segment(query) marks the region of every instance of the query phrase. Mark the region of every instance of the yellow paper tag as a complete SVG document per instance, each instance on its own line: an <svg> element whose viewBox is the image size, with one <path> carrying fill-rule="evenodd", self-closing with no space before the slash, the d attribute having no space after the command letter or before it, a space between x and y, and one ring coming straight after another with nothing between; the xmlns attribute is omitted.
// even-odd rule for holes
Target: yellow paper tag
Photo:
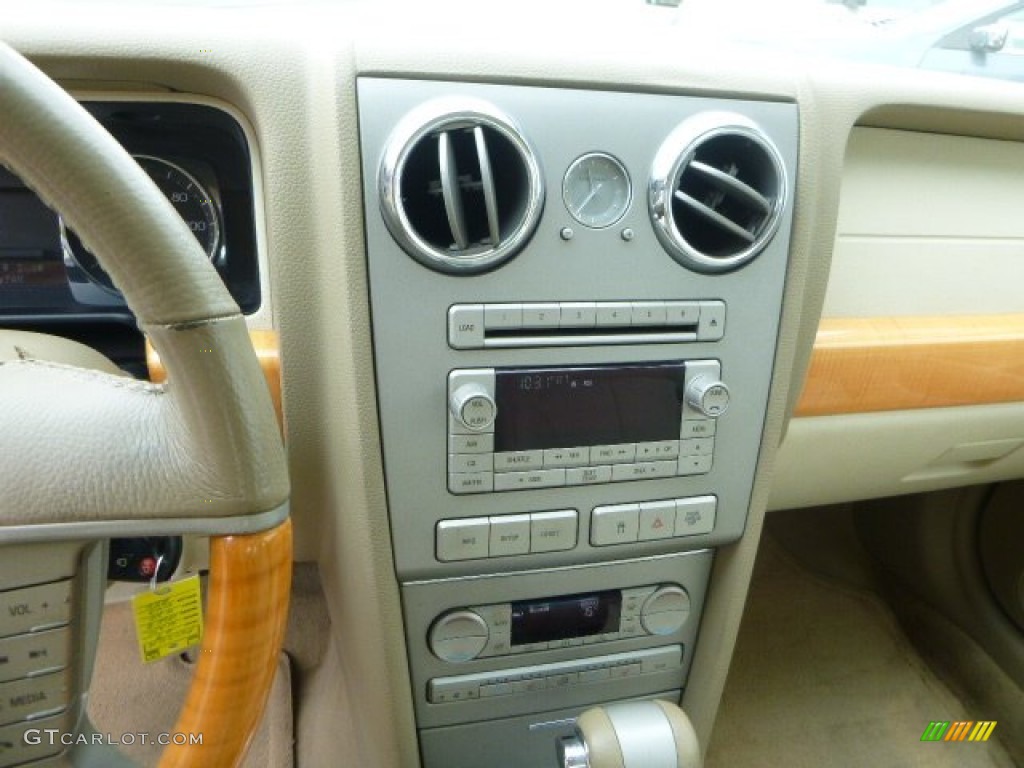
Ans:
<svg viewBox="0 0 1024 768"><path fill-rule="evenodd" d="M131 601L140 652L144 662L149 663L185 650L201 641L203 630L202 606L199 575L195 575L186 579L161 585L157 589L136 595Z"/></svg>

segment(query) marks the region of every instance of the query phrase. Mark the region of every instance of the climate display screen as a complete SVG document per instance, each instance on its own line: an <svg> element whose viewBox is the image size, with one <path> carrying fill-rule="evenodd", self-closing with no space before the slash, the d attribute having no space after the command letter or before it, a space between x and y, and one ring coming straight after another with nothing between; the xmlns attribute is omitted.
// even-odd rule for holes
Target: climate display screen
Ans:
<svg viewBox="0 0 1024 768"><path fill-rule="evenodd" d="M578 368L496 369L497 416L495 427L495 452L673 440L679 438L684 390L684 363L652 365Z"/></svg>
<svg viewBox="0 0 1024 768"><path fill-rule="evenodd" d="M589 636L618 631L621 608L621 593L617 590L595 593L566 596L540 601L527 601L511 603L511 642L512 646L546 642L568 638Z"/></svg>

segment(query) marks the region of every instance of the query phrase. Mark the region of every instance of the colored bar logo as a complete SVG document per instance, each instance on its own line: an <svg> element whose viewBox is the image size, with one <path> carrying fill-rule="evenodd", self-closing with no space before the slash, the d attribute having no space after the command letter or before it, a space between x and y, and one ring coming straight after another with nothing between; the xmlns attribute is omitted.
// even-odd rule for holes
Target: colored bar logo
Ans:
<svg viewBox="0 0 1024 768"><path fill-rule="evenodd" d="M928 724L921 737L920 742L936 742L940 741L955 742L969 741L976 742L983 742L988 741L997 724L997 721L937 721L933 721Z"/></svg>

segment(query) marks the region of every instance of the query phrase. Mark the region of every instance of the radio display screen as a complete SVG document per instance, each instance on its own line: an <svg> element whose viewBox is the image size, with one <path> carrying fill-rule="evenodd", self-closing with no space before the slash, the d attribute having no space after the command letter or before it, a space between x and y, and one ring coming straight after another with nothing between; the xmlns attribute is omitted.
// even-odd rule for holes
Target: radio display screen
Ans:
<svg viewBox="0 0 1024 768"><path fill-rule="evenodd" d="M681 363L651 365L574 368L497 369L495 382L498 407L495 428L495 452L675 440L679 438L683 404L685 364Z"/></svg>
<svg viewBox="0 0 1024 768"><path fill-rule="evenodd" d="M571 595L544 600L515 602L511 604L511 628L510 639L513 646L546 642L576 637L583 637L618 631L621 608L621 591L616 590L596 593Z"/></svg>

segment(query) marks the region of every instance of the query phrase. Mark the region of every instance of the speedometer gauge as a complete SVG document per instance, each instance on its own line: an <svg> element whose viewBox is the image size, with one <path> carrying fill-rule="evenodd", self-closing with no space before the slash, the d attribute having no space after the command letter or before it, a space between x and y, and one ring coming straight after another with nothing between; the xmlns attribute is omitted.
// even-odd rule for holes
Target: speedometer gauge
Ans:
<svg viewBox="0 0 1024 768"><path fill-rule="evenodd" d="M187 225L211 260L215 260L221 248L221 224L219 210L209 191L190 173L174 163L153 156L135 155L135 159L160 189ZM75 233L66 227L61 219L60 224L61 238L66 260L74 263L94 282L111 293L118 294L108 274L103 270L95 256L85 248Z"/></svg>

